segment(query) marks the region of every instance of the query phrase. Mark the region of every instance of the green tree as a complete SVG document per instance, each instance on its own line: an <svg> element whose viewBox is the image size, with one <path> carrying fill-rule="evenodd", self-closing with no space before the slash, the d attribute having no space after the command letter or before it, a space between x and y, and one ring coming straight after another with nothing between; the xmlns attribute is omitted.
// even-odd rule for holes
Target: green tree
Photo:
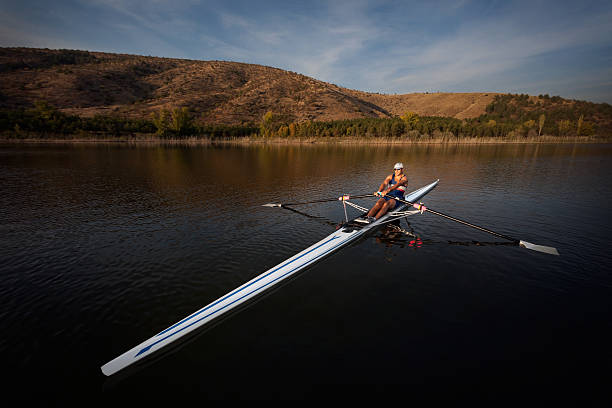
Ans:
<svg viewBox="0 0 612 408"><path fill-rule="evenodd" d="M170 125L170 129L179 135L184 135L188 133L191 129L193 120L188 108L185 107L181 108L177 108L173 109L171 116Z"/></svg>
<svg viewBox="0 0 612 408"><path fill-rule="evenodd" d="M528 129L531 129L535 127L535 120L529 120L524 122L524 126Z"/></svg>
<svg viewBox="0 0 612 408"><path fill-rule="evenodd" d="M272 131L273 131L273 119L274 115L271 111L267 111L263 116L260 128L261 128L261 132L262 136L267 137L265 136L270 136Z"/></svg>
<svg viewBox="0 0 612 408"><path fill-rule="evenodd" d="M276 114L271 111L269 111L264 114L260 127L260 131L262 136L267 137L279 136L277 133L281 127L286 126L287 128L287 136L289 133L288 127L291 122L291 119L289 115L281 114ZM283 128L283 135L285 130Z"/></svg>
<svg viewBox="0 0 612 408"><path fill-rule="evenodd" d="M582 125L583 127L584 118L582 114L581 114L578 120L577 125L577 135L581 135Z"/></svg>
<svg viewBox="0 0 612 408"><path fill-rule="evenodd" d="M398 138L403 134L404 130L404 123L396 120L394 120L392 124L390 129L391 135L394 138Z"/></svg>
<svg viewBox="0 0 612 408"><path fill-rule="evenodd" d="M22 134L22 131L20 126L18 125L20 124L15 124L14 129L14 133L16 137L21 138Z"/></svg>
<svg viewBox="0 0 612 408"><path fill-rule="evenodd" d="M559 135L562 136L566 135L570 132L571 128L571 121L569 120L562 120L558 122Z"/></svg>
<svg viewBox="0 0 612 408"><path fill-rule="evenodd" d="M594 134L595 132L595 126L590 122L584 122L582 125L581 131L582 135L586 136L590 136Z"/></svg>
<svg viewBox="0 0 612 408"><path fill-rule="evenodd" d="M412 112L407 112L399 118L402 119L406 125L407 129L410 130L415 129L419 122L419 117L416 113Z"/></svg>
<svg viewBox="0 0 612 408"><path fill-rule="evenodd" d="M35 102L34 107L34 113L41 118L48 121L52 119L58 112L55 108L46 101L40 100Z"/></svg>
<svg viewBox="0 0 612 408"><path fill-rule="evenodd" d="M546 116L544 114L540 114L539 119L539 124L538 122L539 127L538 132L538 136L540 136L545 123Z"/></svg>
<svg viewBox="0 0 612 408"><path fill-rule="evenodd" d="M289 127L285 125L281 125L277 132L280 137L283 138L287 138L289 135Z"/></svg>
<svg viewBox="0 0 612 408"><path fill-rule="evenodd" d="M161 109L157 112L152 113L151 118L154 125L156 129L156 134L162 137L166 136L170 128L169 120L170 114L166 109Z"/></svg>

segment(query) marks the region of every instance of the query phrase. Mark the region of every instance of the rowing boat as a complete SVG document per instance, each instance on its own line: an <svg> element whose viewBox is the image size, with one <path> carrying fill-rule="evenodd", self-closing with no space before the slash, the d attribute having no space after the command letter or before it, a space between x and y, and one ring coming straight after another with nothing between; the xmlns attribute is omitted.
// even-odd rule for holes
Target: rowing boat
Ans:
<svg viewBox="0 0 612 408"><path fill-rule="evenodd" d="M394 211L386 214L374 222L365 224L357 221L358 217L345 223L336 231L330 235L223 296L178 322L112 360L101 367L103 373L109 376L127 367L148 356L233 309L252 298L266 291L275 285L350 243L376 227L393 220L410 215L419 211L408 212L403 210L408 206L408 202L416 202L432 190L437 184L439 179L434 182L405 195L406 202L402 202Z"/></svg>

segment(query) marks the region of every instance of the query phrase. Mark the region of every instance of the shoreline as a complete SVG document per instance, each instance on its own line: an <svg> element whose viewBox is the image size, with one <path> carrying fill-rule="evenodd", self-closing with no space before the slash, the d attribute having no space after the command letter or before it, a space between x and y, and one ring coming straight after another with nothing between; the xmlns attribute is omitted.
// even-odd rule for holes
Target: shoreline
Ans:
<svg viewBox="0 0 612 408"><path fill-rule="evenodd" d="M311 138L302 139L294 138L268 138L270 139L248 137L227 139L193 138L171 139L133 137L99 138L8 138L0 138L0 144L127 144L144 145L148 144L157 145L210 145L217 144L240 145L412 145L431 144L450 145L467 144L542 144L595 143L612 143L612 138L605 138L582 136L561 137L557 136L542 136L538 137L512 138L422 138L415 140L380 138Z"/></svg>

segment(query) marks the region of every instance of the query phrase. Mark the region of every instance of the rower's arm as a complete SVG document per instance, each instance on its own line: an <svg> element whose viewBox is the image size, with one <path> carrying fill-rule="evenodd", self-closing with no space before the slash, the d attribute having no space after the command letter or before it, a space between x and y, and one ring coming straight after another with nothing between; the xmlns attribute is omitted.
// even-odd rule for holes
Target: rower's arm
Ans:
<svg viewBox="0 0 612 408"><path fill-rule="evenodd" d="M395 184L387 188L386 193L388 193L396 189L401 186L405 185L407 183L407 179L405 175L403 175L401 179ZM388 178L390 182L390 177L388 177Z"/></svg>
<svg viewBox="0 0 612 408"><path fill-rule="evenodd" d="M391 176L387 176L383 182L381 184L377 192L383 192L385 188L385 186L387 186L391 179Z"/></svg>

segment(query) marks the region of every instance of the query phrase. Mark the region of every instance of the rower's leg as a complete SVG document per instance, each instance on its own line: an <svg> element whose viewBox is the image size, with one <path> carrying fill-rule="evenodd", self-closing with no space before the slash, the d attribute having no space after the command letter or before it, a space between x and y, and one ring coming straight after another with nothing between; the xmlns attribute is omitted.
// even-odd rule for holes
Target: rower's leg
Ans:
<svg viewBox="0 0 612 408"><path fill-rule="evenodd" d="M381 198L375 204L369 211L367 214L368 217L371 217L379 211L385 202L385 200Z"/></svg>
<svg viewBox="0 0 612 408"><path fill-rule="evenodd" d="M386 214L389 209L395 208L396 202L394 199L389 199L391 200L386 201L382 207L378 212L375 217L377 220L381 217L385 214Z"/></svg>

